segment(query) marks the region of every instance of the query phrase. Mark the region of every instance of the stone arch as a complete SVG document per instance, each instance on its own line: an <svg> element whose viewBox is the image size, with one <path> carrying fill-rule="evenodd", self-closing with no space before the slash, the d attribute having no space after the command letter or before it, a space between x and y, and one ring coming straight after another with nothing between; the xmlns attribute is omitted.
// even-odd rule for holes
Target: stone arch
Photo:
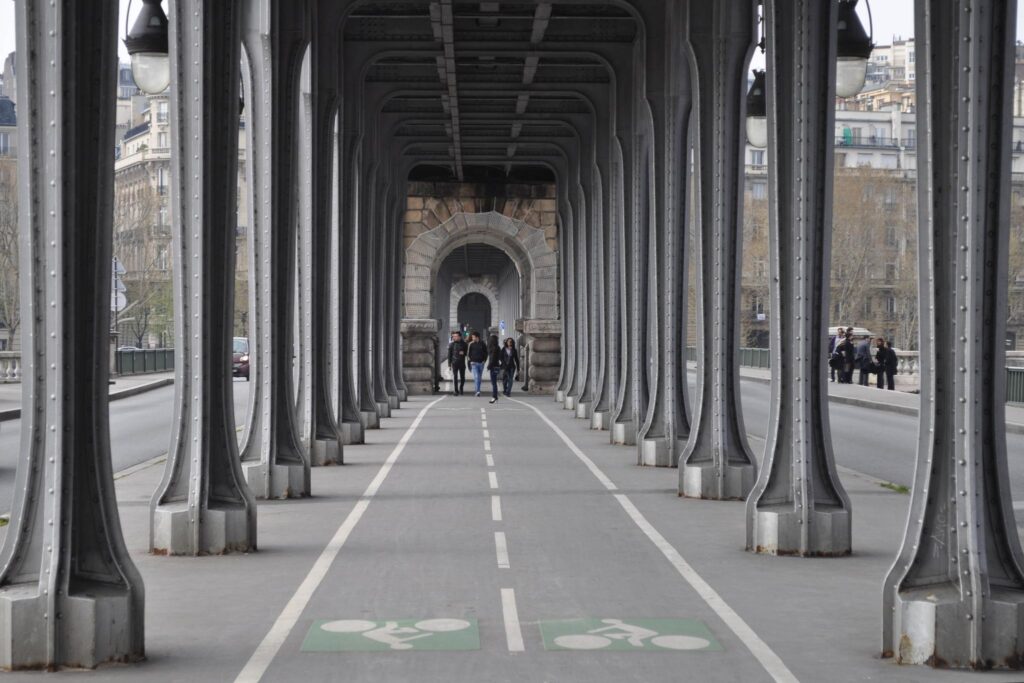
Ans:
<svg viewBox="0 0 1024 683"><path fill-rule="evenodd" d="M497 289L494 282L484 278L471 278L467 277L456 281L451 288L448 329L457 329L458 323L457 315L458 305L462 298L471 293L478 293L487 298L491 306L491 316L490 327L497 327L499 306ZM485 334L487 330L480 330L481 334Z"/></svg>
<svg viewBox="0 0 1024 683"><path fill-rule="evenodd" d="M558 255L549 247L544 230L495 211L480 213L457 213L434 229L419 234L405 250L405 265L404 302L406 318L431 318L432 289L437 271L446 256L458 247L468 243L484 243L503 250L515 264L521 277L523 302L522 317L553 320L559 318L558 283Z"/></svg>

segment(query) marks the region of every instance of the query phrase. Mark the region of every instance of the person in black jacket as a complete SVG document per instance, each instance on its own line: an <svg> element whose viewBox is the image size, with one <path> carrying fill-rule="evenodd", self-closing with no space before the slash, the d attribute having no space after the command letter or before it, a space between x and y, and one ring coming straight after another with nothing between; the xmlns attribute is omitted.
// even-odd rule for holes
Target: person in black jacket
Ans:
<svg viewBox="0 0 1024 683"><path fill-rule="evenodd" d="M503 354L496 335L491 335L488 340L487 347L487 366L489 370L492 389L492 398L489 403L495 403L498 399L498 376L503 367Z"/></svg>
<svg viewBox="0 0 1024 683"><path fill-rule="evenodd" d="M877 340L877 349L875 359L877 378L877 388L882 389L885 381L885 387L889 390L894 390L894 377L897 373L898 367L898 358L890 343L881 338Z"/></svg>
<svg viewBox="0 0 1024 683"><path fill-rule="evenodd" d="M481 341L478 333L474 331L470 336L470 342L467 349L467 357L469 361L469 366L474 379L475 387L475 394L478 398L481 392L481 388L484 366L488 357L488 353L486 345Z"/></svg>
<svg viewBox="0 0 1024 683"><path fill-rule="evenodd" d="M465 373L466 369L466 360L468 345L463 339L460 331L455 331L452 335L452 340L448 347L448 365L453 374L453 385L454 395L458 396L464 394L464 387L466 379Z"/></svg>
<svg viewBox="0 0 1024 683"><path fill-rule="evenodd" d="M520 365L519 357L514 340L510 337L505 340L502 350L503 372L503 392L505 396L511 396L513 384Z"/></svg>
<svg viewBox="0 0 1024 683"><path fill-rule="evenodd" d="M841 358L839 377L839 383L852 383L855 355L852 328L848 328L844 337L837 344L834 351L839 354Z"/></svg>

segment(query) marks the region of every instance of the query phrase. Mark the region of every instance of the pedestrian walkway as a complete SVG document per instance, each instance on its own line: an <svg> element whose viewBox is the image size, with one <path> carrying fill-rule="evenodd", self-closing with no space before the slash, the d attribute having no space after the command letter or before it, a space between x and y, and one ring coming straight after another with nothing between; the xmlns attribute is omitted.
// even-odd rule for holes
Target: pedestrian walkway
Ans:
<svg viewBox="0 0 1024 683"><path fill-rule="evenodd" d="M113 378L110 384L110 401L133 396L146 391L173 384L174 372L133 375ZM22 383L5 383L0 385L0 421L20 418L20 409L22 405Z"/></svg>
<svg viewBox="0 0 1024 683"><path fill-rule="evenodd" d="M148 556L148 502L163 465L141 468L116 482L125 538L146 583L146 662L62 675L61 680L147 681L267 681L468 682L771 681L977 681L977 675L894 665L880 659L881 581L897 549L909 498L854 475L843 474L855 510L854 556L841 559L801 559L758 556L745 552L743 503L685 500L676 496L677 470L636 467L634 449L608 445L607 433L593 431L547 397L502 399L495 405L469 397L417 397L367 433L367 445L346 448L346 466L314 469L312 499L260 502L258 553L196 558ZM1020 674L985 674L985 682L1020 681ZM5 681L37 681L39 674L10 674Z"/></svg>

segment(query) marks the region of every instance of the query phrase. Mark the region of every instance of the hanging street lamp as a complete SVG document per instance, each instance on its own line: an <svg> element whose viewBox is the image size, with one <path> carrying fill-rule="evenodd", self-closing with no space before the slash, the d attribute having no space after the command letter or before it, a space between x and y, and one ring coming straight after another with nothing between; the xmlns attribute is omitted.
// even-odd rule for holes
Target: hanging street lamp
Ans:
<svg viewBox="0 0 1024 683"><path fill-rule="evenodd" d="M130 32L126 36L123 42L131 58L131 69L136 85L144 92L151 95L161 93L170 85L170 63L168 51L168 19L161 6L161 0L143 0L143 5Z"/></svg>
<svg viewBox="0 0 1024 683"><path fill-rule="evenodd" d="M867 63L874 46L872 39L867 33L856 12L857 0L839 0L837 22L837 32L836 95L840 97L852 97L860 92L865 82ZM871 20L870 5L868 3L869 21ZM873 24L871 28L873 35Z"/></svg>
<svg viewBox="0 0 1024 683"><path fill-rule="evenodd" d="M750 145L757 148L766 148L768 144L768 128L766 114L767 110L766 95L766 87L765 70L755 70L753 82L747 94L746 105L746 131L747 139Z"/></svg>

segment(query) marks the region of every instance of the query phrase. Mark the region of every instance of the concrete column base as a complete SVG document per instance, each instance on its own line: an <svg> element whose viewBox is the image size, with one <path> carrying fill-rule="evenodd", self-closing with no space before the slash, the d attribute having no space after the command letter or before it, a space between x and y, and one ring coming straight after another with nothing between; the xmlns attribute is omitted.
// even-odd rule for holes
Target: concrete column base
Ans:
<svg viewBox="0 0 1024 683"><path fill-rule="evenodd" d="M655 467L675 467L677 463L673 462L673 454L668 446L667 440L663 437L657 438L648 438L643 440L639 447L639 465Z"/></svg>
<svg viewBox="0 0 1024 683"><path fill-rule="evenodd" d="M389 395L388 399L388 403L391 410L396 410L400 408L401 401L398 396L391 396Z"/></svg>
<svg viewBox="0 0 1024 683"><path fill-rule="evenodd" d="M554 397L555 402L564 404L566 397L565 391L559 390L554 393L555 399Z"/></svg>
<svg viewBox="0 0 1024 683"><path fill-rule="evenodd" d="M366 430L379 428L379 414L375 411L360 411L360 422L365 434Z"/></svg>
<svg viewBox="0 0 1024 683"><path fill-rule="evenodd" d="M961 597L960 591L948 584L943 587L930 586L900 591L896 596L891 617L894 621L892 650L883 655L893 655L899 664L926 664L934 667L974 669L1019 669L1020 653L1023 649L1021 624L1024 620L1024 596L1018 591L992 586L989 595L982 599L981 615L973 613L971 597ZM972 628L978 628L978 648L974 660L971 653ZM975 625L975 620L985 620Z"/></svg>
<svg viewBox="0 0 1024 683"><path fill-rule="evenodd" d="M627 422L618 422L611 425L611 443L617 445L635 445L637 436L635 428L631 420Z"/></svg>
<svg viewBox="0 0 1024 683"><path fill-rule="evenodd" d="M726 467L723 487L719 490L719 477L714 463L708 462L697 465L682 465L681 478L682 482L681 493L686 497L717 500L745 500L753 485L756 473L754 466L749 464Z"/></svg>
<svg viewBox="0 0 1024 683"><path fill-rule="evenodd" d="M577 403L577 397L573 396L565 396L563 403L563 409L571 411L575 411Z"/></svg>
<svg viewBox="0 0 1024 683"><path fill-rule="evenodd" d="M575 417L578 419L582 419L584 420L589 419L592 403L588 401L589 402L578 402L576 406L575 413Z"/></svg>
<svg viewBox="0 0 1024 683"><path fill-rule="evenodd" d="M845 556L851 553L850 511L837 507L818 506L807 514L806 525L800 511L795 511L792 504L759 507L756 512L752 537L754 546L747 549L762 554L808 556ZM805 525L807 534L807 546L801 545Z"/></svg>
<svg viewBox="0 0 1024 683"><path fill-rule="evenodd" d="M391 414L391 404L387 401L377 401L376 404L378 416L380 418L390 418Z"/></svg>
<svg viewBox="0 0 1024 683"><path fill-rule="evenodd" d="M404 389L398 389L398 400L403 403L408 401L408 391Z"/></svg>
<svg viewBox="0 0 1024 683"><path fill-rule="evenodd" d="M361 422L344 422L340 424L341 440L341 444L345 445L360 444L364 443L364 429Z"/></svg>
<svg viewBox="0 0 1024 683"><path fill-rule="evenodd" d="M158 506L153 512L151 520L152 546L151 553L159 555L220 555L235 552L250 552L256 549L256 538L250 537L249 522L245 508L241 506L227 506L207 509L202 512L198 548L194 546L193 523L196 513L189 508L187 500Z"/></svg>
<svg viewBox="0 0 1024 683"><path fill-rule="evenodd" d="M342 444L334 440L326 440L318 439L313 442L310 452L311 466L326 466L339 464L343 464Z"/></svg>
<svg viewBox="0 0 1024 683"><path fill-rule="evenodd" d="M610 411L594 411L591 416L591 429L604 431L609 429L610 421Z"/></svg>
<svg viewBox="0 0 1024 683"><path fill-rule="evenodd" d="M140 661L145 656L142 639L132 634L141 633L142 623L133 623L133 606L128 591L121 587L95 582L77 586L74 593L56 599L57 615L47 613L48 596L40 594L38 583L8 585L0 593L0 668L7 670L41 669L47 667L93 668L108 662ZM55 649L61 658L52 662L51 639L43 625L57 617L55 638L60 644Z"/></svg>
<svg viewBox="0 0 1024 683"><path fill-rule="evenodd" d="M270 476L267 478L267 466L259 462L242 462L242 469L247 484L256 499L277 499L298 498L311 495L307 488L305 468L300 464L288 464L270 465Z"/></svg>

